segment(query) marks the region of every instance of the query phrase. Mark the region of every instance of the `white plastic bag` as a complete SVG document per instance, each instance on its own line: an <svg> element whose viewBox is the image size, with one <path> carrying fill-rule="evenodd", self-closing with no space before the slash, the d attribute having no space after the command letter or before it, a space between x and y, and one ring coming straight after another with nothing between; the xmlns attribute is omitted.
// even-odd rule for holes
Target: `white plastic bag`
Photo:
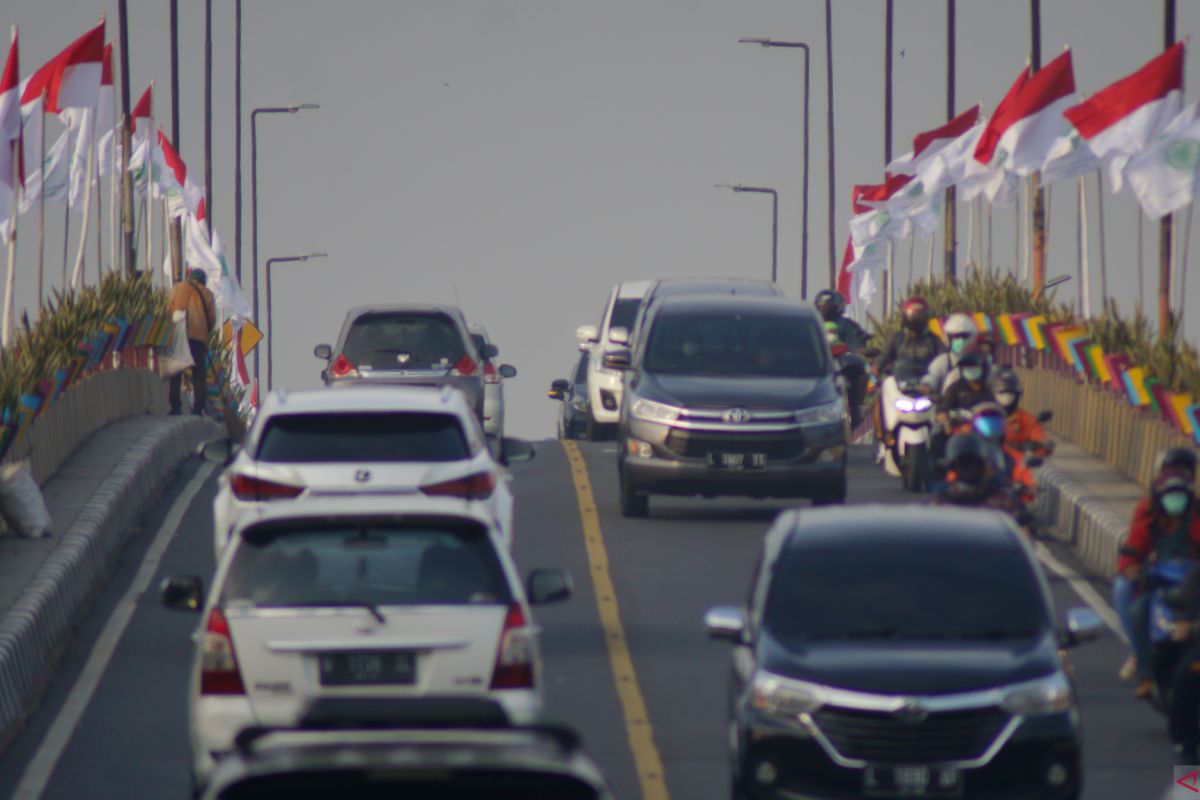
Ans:
<svg viewBox="0 0 1200 800"><path fill-rule="evenodd" d="M162 378L170 378L193 366L194 362L192 357L187 334L187 316L185 310L178 310L173 313L172 321L174 327L170 349L164 349L160 355L159 364L159 373Z"/></svg>
<svg viewBox="0 0 1200 800"><path fill-rule="evenodd" d="M35 481L28 460L16 463L0 465L0 511L9 527L18 535L27 538L39 538L50 535L52 522L51 517L40 489Z"/></svg>

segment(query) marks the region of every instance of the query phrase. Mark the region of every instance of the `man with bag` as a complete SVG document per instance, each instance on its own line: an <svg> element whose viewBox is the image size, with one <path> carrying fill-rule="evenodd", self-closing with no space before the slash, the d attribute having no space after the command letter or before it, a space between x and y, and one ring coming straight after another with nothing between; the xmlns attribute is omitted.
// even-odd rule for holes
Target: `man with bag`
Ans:
<svg viewBox="0 0 1200 800"><path fill-rule="evenodd" d="M191 370L194 393L193 414L204 415L208 390L206 386L208 342L217 320L214 296L206 286L206 274L203 270L194 268L189 271L187 280L178 283L170 290L168 311L172 314L181 310L186 316L186 329L192 364ZM172 415L181 415L181 393L182 371L170 378L169 401Z"/></svg>

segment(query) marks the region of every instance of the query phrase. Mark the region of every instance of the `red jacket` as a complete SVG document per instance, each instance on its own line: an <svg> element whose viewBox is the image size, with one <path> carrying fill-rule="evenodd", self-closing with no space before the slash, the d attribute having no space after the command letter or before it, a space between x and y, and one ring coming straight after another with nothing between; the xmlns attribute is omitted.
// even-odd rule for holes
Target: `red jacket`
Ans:
<svg viewBox="0 0 1200 800"><path fill-rule="evenodd" d="M1157 521L1160 516L1154 508L1152 498L1146 497L1139 502L1134 512L1129 533L1125 543L1120 552L1118 563L1118 570L1122 570L1131 565L1145 563L1155 546L1155 537L1153 533ZM1191 548L1190 558L1200 558L1200 510L1193 504L1189 537Z"/></svg>

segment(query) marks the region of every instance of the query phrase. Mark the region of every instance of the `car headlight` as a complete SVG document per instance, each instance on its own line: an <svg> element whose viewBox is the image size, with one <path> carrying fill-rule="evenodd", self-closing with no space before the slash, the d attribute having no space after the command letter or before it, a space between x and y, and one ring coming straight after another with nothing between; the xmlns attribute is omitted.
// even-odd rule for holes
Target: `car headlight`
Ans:
<svg viewBox="0 0 1200 800"><path fill-rule="evenodd" d="M1071 688L1065 676L1060 672L1040 680L1024 685L1009 692L1000 705L1008 712L1022 716L1032 716L1061 713L1070 709L1072 702Z"/></svg>
<svg viewBox="0 0 1200 800"><path fill-rule="evenodd" d="M932 401L926 397L898 397L894 402L894 406L900 413L920 413L929 410L932 406Z"/></svg>
<svg viewBox="0 0 1200 800"><path fill-rule="evenodd" d="M800 715L814 713L822 704L820 693L815 686L766 672L760 671L754 677L751 688L751 703L754 709L768 715L792 721L796 721Z"/></svg>
<svg viewBox="0 0 1200 800"><path fill-rule="evenodd" d="M668 424L676 421L679 416L681 409L661 403L644 399L639 399L630 407L630 412L633 417L649 421Z"/></svg>
<svg viewBox="0 0 1200 800"><path fill-rule="evenodd" d="M828 404L794 412L796 419L800 424L805 426L831 424L841 422L845 413L844 403L840 399Z"/></svg>

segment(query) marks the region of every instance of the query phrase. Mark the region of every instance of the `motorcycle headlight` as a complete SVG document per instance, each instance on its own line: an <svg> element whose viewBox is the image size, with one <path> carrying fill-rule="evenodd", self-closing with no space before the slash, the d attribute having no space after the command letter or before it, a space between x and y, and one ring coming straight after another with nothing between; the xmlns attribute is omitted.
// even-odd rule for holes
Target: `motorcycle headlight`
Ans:
<svg viewBox="0 0 1200 800"><path fill-rule="evenodd" d="M932 400L927 397L918 397L913 399L913 412L920 413L929 410L933 405Z"/></svg>
<svg viewBox="0 0 1200 800"><path fill-rule="evenodd" d="M1023 685L1010 691L1001 704L1003 708L1013 714L1027 717L1065 712L1070 709L1072 702L1071 688L1065 676L1060 672L1046 678Z"/></svg>
<svg viewBox="0 0 1200 800"><path fill-rule="evenodd" d="M912 413L915 409L914 400L907 397L900 397L894 400L894 406L896 410L902 413Z"/></svg>
<svg viewBox="0 0 1200 800"><path fill-rule="evenodd" d="M676 421L679 416L681 409L665 404L639 398L630 408L631 415L636 418L649 421L667 424Z"/></svg>
<svg viewBox="0 0 1200 800"><path fill-rule="evenodd" d="M831 403L813 408L800 410L795 413L796 420L803 426L811 426L838 423L842 421L846 410L840 399Z"/></svg>
<svg viewBox="0 0 1200 800"><path fill-rule="evenodd" d="M994 439L1000 437L1004 431L1004 421L1002 417L988 415L975 418L973 422L973 426L980 435L988 439Z"/></svg>
<svg viewBox="0 0 1200 800"><path fill-rule="evenodd" d="M754 709L768 715L793 722L802 714L815 712L822 704L821 697L817 687L760 670L755 676L751 688L751 703Z"/></svg>

